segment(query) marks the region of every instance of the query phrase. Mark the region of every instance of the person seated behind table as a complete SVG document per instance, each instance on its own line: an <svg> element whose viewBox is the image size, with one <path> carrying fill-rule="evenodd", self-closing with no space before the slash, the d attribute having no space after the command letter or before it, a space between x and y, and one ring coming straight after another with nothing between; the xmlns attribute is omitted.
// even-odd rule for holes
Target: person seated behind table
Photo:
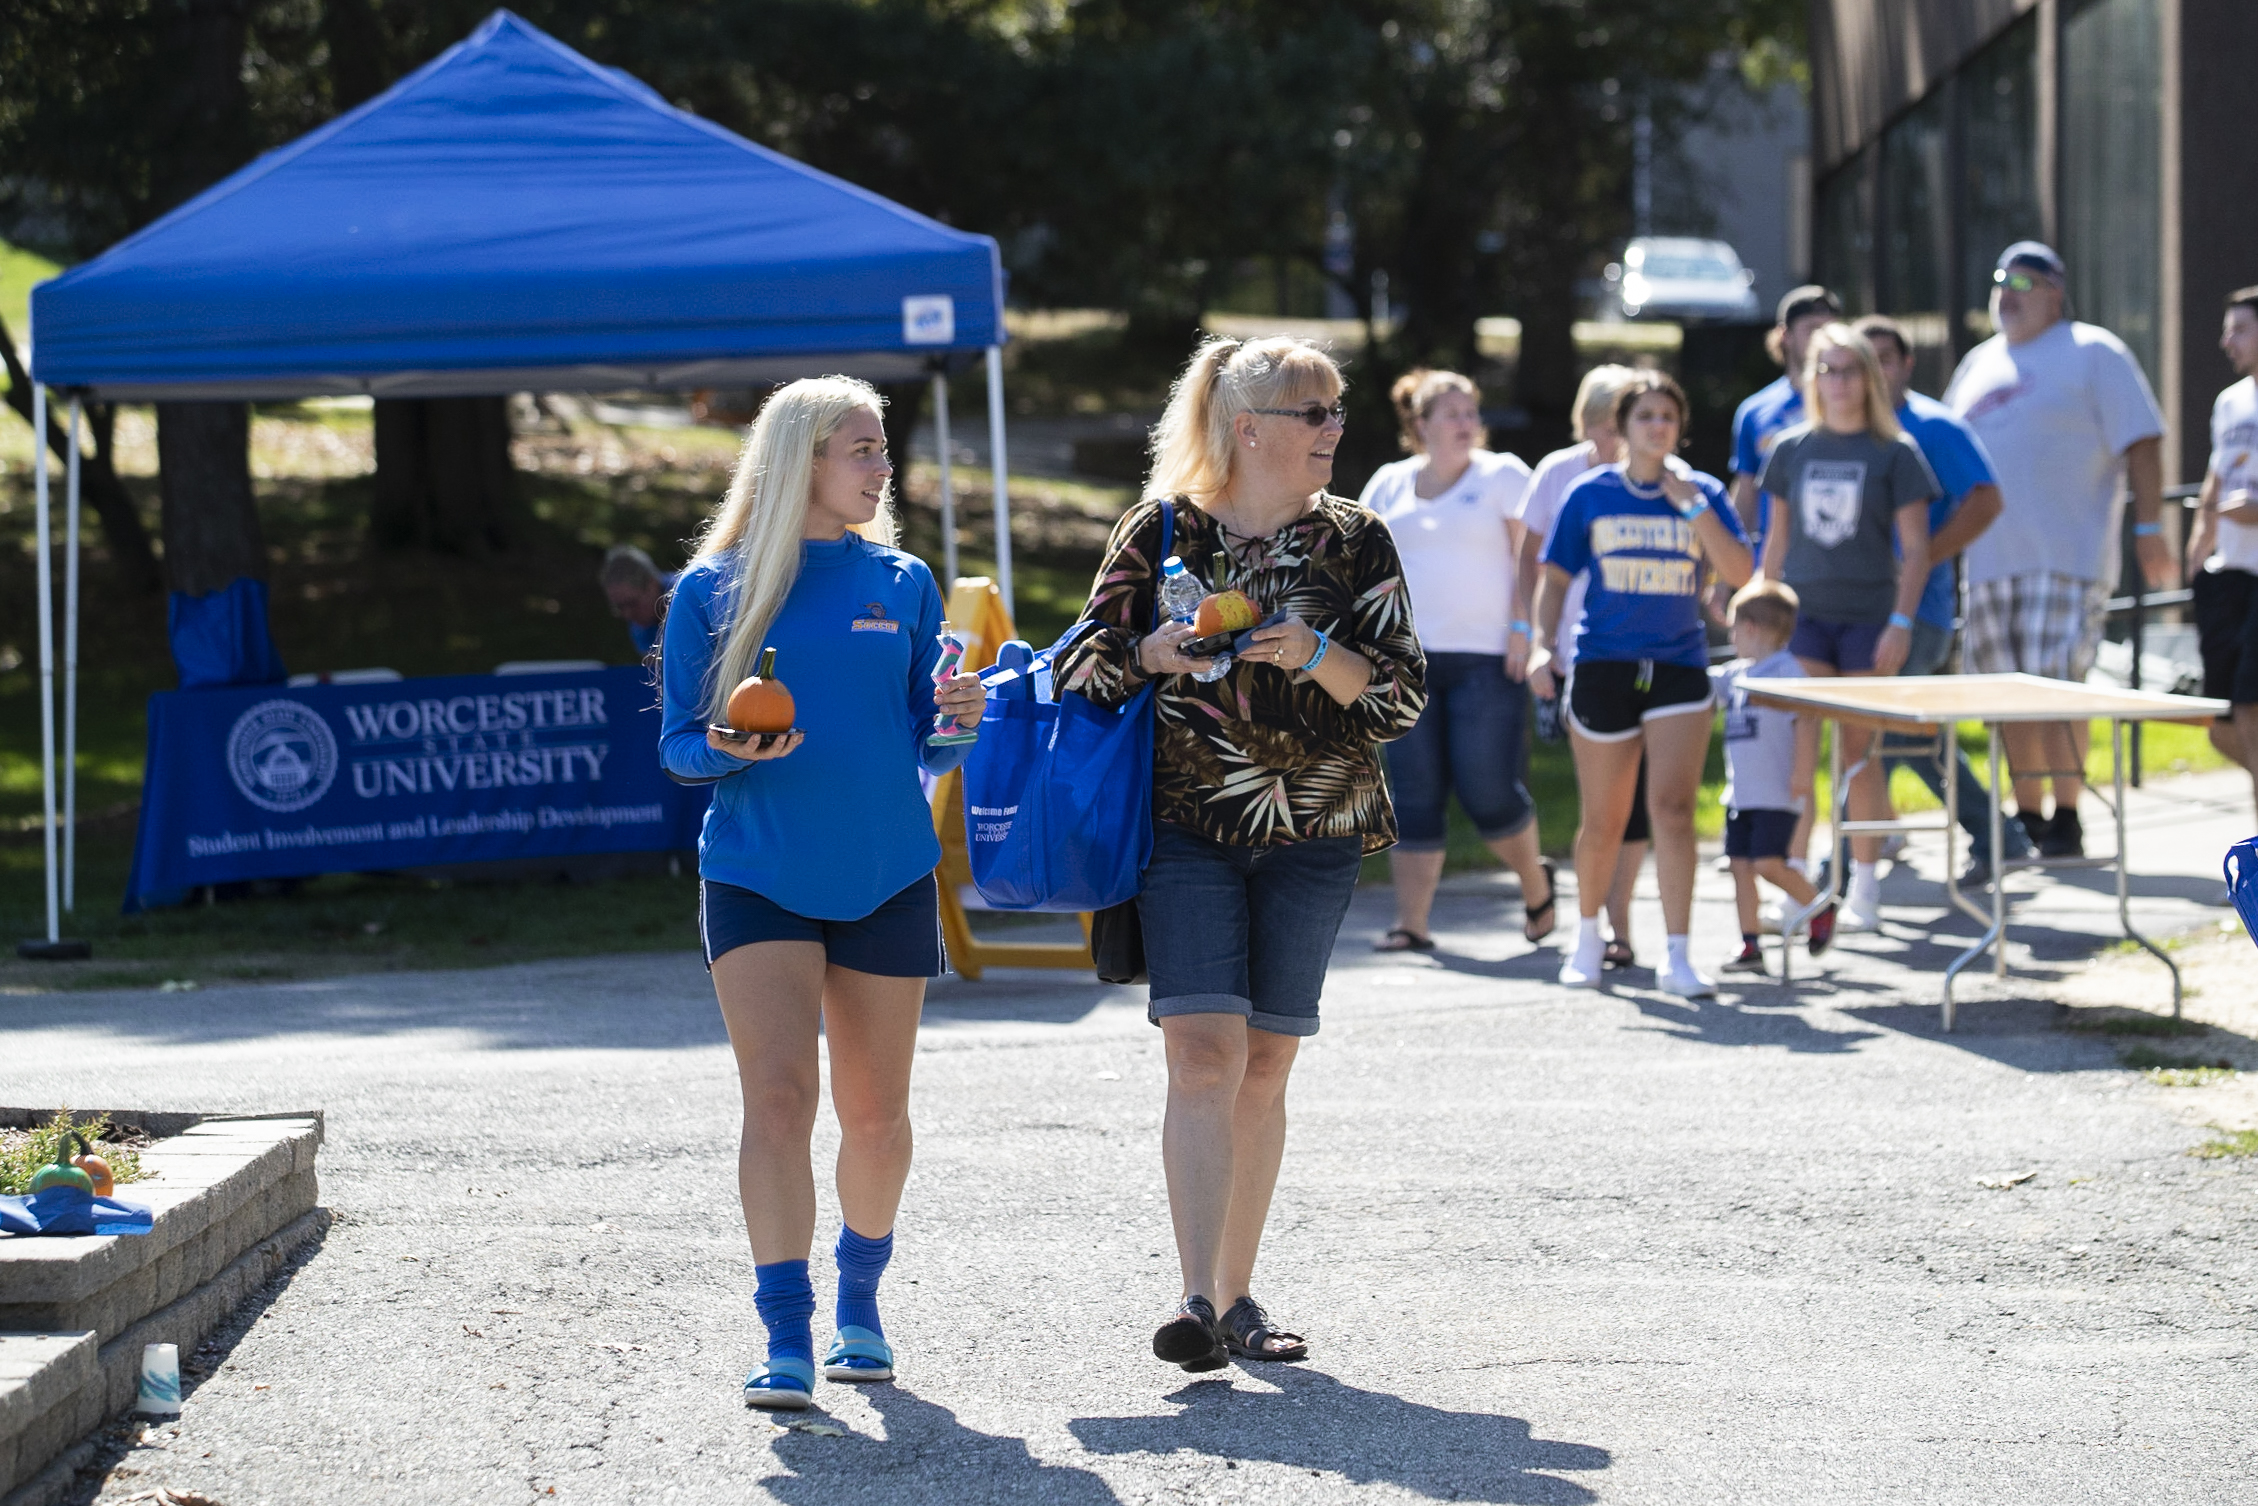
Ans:
<svg viewBox="0 0 2258 1506"><path fill-rule="evenodd" d="M1788 894L1798 907L1809 907L1818 895L1810 880L1787 863L1787 852L1802 809L1811 798L1818 743L1818 718L1749 702L1749 680L1805 677L1805 670L1787 647L1796 630L1800 603L1792 587L1760 576L1731 597L1730 627L1736 659L1709 671L1723 707L1727 779L1722 801L1727 811L1725 846L1734 880L1743 948L1722 970L1729 973L1767 974L1759 942L1759 876ZM1831 909L1810 916L1808 934L1811 955L1823 953L1833 939L1834 915Z"/></svg>
<svg viewBox="0 0 2258 1506"><path fill-rule="evenodd" d="M636 545L614 545L605 555L598 575L614 616L624 619L639 656L647 656L659 637L668 596L677 576L659 571L651 557Z"/></svg>

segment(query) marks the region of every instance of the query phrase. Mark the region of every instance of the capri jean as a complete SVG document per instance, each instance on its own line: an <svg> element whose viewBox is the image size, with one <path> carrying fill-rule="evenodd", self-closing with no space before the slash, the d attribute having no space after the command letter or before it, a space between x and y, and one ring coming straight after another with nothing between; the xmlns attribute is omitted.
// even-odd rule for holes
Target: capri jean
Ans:
<svg viewBox="0 0 2258 1506"><path fill-rule="evenodd" d="M1446 803L1453 788L1480 836L1490 842L1517 834L1535 817L1524 781L1528 754L1529 690L1505 675L1503 656L1444 652L1426 654L1428 703L1411 731L1383 748L1399 829L1399 846L1406 852L1441 851L1446 845Z"/></svg>

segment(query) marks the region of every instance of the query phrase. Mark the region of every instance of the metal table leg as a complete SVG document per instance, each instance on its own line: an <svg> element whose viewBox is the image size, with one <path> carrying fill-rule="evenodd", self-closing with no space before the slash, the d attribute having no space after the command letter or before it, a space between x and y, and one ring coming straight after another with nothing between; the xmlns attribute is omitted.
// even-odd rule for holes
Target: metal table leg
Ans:
<svg viewBox="0 0 2258 1506"><path fill-rule="evenodd" d="M1941 1028L1948 1033L1956 1026L1954 983L1958 974L1991 948L1996 976L2004 976L2003 830L2000 778L2002 758L1999 724L1986 722L1989 767L1991 807L1989 812L1991 913L1987 930L1948 965L1945 975L1941 1011Z"/></svg>
<svg viewBox="0 0 2258 1506"><path fill-rule="evenodd" d="M2116 843L2114 861L2120 922L2125 935L2165 964L2172 975L2173 1019L2182 1017L2183 991L2181 973L2176 963L2164 950L2135 931L2129 915L2129 876L2127 862L2126 770L2123 721L2113 718L2111 723L2115 836Z"/></svg>

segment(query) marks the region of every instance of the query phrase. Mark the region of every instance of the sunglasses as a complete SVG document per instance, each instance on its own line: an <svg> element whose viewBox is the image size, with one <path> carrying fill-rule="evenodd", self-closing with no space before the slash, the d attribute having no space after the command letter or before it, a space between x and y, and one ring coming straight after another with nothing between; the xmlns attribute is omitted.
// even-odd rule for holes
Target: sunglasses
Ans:
<svg viewBox="0 0 2258 1506"><path fill-rule="evenodd" d="M2019 293L2029 293L2042 284L2042 279L2027 273L1999 270L1994 273L1993 281L1996 286ZM2046 285L2052 285L2049 280Z"/></svg>
<svg viewBox="0 0 2258 1506"><path fill-rule="evenodd" d="M1320 429L1329 421L1345 424L1345 408L1339 400L1329 406L1321 405L1313 401L1304 407L1292 408L1260 408L1249 410L1257 414L1298 418L1313 429Z"/></svg>
<svg viewBox="0 0 2258 1506"><path fill-rule="evenodd" d="M1863 368L1857 364L1845 365L1822 362L1815 365L1814 370L1815 375L1823 377L1838 376L1863 375Z"/></svg>

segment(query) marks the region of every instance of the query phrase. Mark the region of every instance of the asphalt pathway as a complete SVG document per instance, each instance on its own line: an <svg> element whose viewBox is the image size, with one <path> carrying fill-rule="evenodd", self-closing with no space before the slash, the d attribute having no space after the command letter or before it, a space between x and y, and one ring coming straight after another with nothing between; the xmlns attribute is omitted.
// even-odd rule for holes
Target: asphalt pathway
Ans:
<svg viewBox="0 0 2258 1506"><path fill-rule="evenodd" d="M1315 1345L1312 1362L1187 1376L1150 1358L1146 1339L1175 1296L1158 1142L1164 1072L1139 991L1028 972L934 986L915 1084L919 1155L883 1300L903 1372L896 1386L825 1386L801 1429L743 1410L736 1387L759 1341L733 1179L735 1079L703 969L689 953L221 990L0 999L0 1080L11 1103L328 1112L322 1184L336 1227L211 1353L179 1428L106 1453L72 1499L122 1501L162 1485L224 1502L1164 1502L1186 1501L1783 1502L2247 1502L2258 1454L2247 1422L2258 1402L2258 1172L2184 1154L2204 1137L2099 1037L2061 1030L2046 976L1981 982L1954 1036L1936 1029L1935 859L1920 856L1889 878L1886 934L1846 940L1820 981L1688 1005L1628 981L1597 996L1553 987L1558 951L1523 945L1510 883L1454 882L1440 902L1432 957L1374 957L1388 894L1361 894L1341 939L1324 1019L1294 1079L1291 1140L1258 1292ZM2145 797L2137 917L2161 932L2216 922L2213 854L2249 822L2231 785L2185 781ZM2071 960L2114 920L2114 892L2093 876L2028 881L2017 963ZM1711 963L1730 945L1729 884L1705 870L1697 949Z"/></svg>

